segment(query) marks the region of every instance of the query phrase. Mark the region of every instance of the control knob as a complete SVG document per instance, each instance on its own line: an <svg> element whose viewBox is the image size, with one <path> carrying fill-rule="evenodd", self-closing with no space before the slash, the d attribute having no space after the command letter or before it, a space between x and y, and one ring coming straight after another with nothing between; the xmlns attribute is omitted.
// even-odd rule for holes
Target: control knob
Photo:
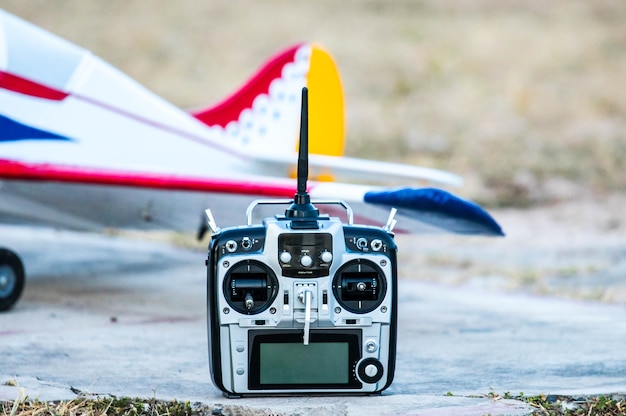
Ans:
<svg viewBox="0 0 626 416"><path fill-rule="evenodd" d="M300 259L300 264L304 267L308 267L312 265L313 264L313 260L311 256L307 254L304 254Z"/></svg>
<svg viewBox="0 0 626 416"><path fill-rule="evenodd" d="M326 263L330 263L332 261L333 257L332 253L329 251L325 251L321 253L321 258L322 262Z"/></svg>
<svg viewBox="0 0 626 416"><path fill-rule="evenodd" d="M373 378L377 375L379 370L378 369L374 364L369 364L364 368L364 372L368 377Z"/></svg>
<svg viewBox="0 0 626 416"><path fill-rule="evenodd" d="M366 383L376 383L382 378L384 371L383 365L377 360L373 358L367 358L359 363L357 371L360 378Z"/></svg>
<svg viewBox="0 0 626 416"><path fill-rule="evenodd" d="M287 251L284 251L280 253L279 258L282 263L286 264L290 263L292 258L291 254Z"/></svg>

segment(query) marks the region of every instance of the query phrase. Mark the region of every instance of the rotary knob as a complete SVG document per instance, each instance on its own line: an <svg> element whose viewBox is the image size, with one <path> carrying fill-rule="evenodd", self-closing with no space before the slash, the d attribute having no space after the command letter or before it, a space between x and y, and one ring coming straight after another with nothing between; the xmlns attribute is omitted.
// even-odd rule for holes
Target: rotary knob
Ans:
<svg viewBox="0 0 626 416"><path fill-rule="evenodd" d="M281 262L286 264L291 262L292 257L290 253L288 251L284 251L280 253L279 258Z"/></svg>
<svg viewBox="0 0 626 416"><path fill-rule="evenodd" d="M367 358L359 363L357 372L362 381L366 383L375 383L379 381L382 377L384 372L384 368L381 362L373 358Z"/></svg>
<svg viewBox="0 0 626 416"><path fill-rule="evenodd" d="M375 378L377 375L379 371L379 370L376 365L372 364L368 364L370 365L365 366L364 371L365 375L371 378Z"/></svg>
<svg viewBox="0 0 626 416"><path fill-rule="evenodd" d="M332 261L333 257L332 253L329 251L325 251L321 253L321 260L325 263L329 263Z"/></svg>
<svg viewBox="0 0 626 416"><path fill-rule="evenodd" d="M310 267L313 263L313 261L312 257L307 254L304 254L300 259L300 264L304 267Z"/></svg>

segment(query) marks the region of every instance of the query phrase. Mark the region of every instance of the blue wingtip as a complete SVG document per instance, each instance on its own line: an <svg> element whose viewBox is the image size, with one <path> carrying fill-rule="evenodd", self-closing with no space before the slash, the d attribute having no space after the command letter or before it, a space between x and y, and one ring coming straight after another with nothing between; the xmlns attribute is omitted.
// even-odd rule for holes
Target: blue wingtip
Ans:
<svg viewBox="0 0 626 416"><path fill-rule="evenodd" d="M420 221L455 233L500 236L505 236L499 224L481 207L477 204L460 198L446 191L433 188L406 188L386 191L371 191L365 194L364 202L374 204L397 208L401 214L408 216Z"/></svg>

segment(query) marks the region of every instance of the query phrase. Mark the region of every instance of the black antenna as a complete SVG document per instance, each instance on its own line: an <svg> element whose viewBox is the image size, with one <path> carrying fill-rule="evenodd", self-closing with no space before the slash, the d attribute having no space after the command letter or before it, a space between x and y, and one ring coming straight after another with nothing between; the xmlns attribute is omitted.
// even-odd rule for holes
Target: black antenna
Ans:
<svg viewBox="0 0 626 416"><path fill-rule="evenodd" d="M308 165L308 90L306 86L302 90L301 110L300 133L300 137L297 172L297 190L296 199L298 195L303 196L307 195Z"/></svg>
<svg viewBox="0 0 626 416"><path fill-rule="evenodd" d="M285 213L286 217L292 219L302 219L309 220L319 217L319 210L314 207L311 203L309 194L307 192L308 168L308 90L305 86L302 91L300 134L297 173L297 193L295 194L293 203ZM304 224L300 224L304 229L309 227ZM315 229L318 222L314 221Z"/></svg>

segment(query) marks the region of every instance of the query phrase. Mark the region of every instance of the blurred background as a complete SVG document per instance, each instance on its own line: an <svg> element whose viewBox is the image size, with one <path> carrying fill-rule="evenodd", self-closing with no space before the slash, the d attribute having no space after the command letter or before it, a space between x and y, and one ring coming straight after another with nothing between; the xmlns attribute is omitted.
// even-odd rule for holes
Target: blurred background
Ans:
<svg viewBox="0 0 626 416"><path fill-rule="evenodd" d="M193 108L217 102L240 86L270 55L298 41L317 41L330 51L339 65L347 99L347 155L409 163L449 170L464 176L467 184L456 192L490 207L525 207L575 200L583 194L605 195L626 188L626 3L618 0L528 1L487 0L442 2L434 0L255 1L77 0L0 0L0 7L87 48L166 99L183 108Z"/></svg>
<svg viewBox="0 0 626 416"><path fill-rule="evenodd" d="M299 41L317 41L330 51L339 65L346 96L347 128L347 155L408 163L448 170L463 176L467 184L452 192L485 205L507 232L504 240L455 236L396 236L399 247L399 276L432 282L626 304L626 50L626 2L619 0L474 0L443 1L433 0L252 1L236 0L118 0L96 1L72 0L0 0L0 7L92 51L170 102L186 109L214 104L240 87L272 54ZM166 234L165 238L187 247L193 242L193 236ZM206 250L206 240L197 247Z"/></svg>

